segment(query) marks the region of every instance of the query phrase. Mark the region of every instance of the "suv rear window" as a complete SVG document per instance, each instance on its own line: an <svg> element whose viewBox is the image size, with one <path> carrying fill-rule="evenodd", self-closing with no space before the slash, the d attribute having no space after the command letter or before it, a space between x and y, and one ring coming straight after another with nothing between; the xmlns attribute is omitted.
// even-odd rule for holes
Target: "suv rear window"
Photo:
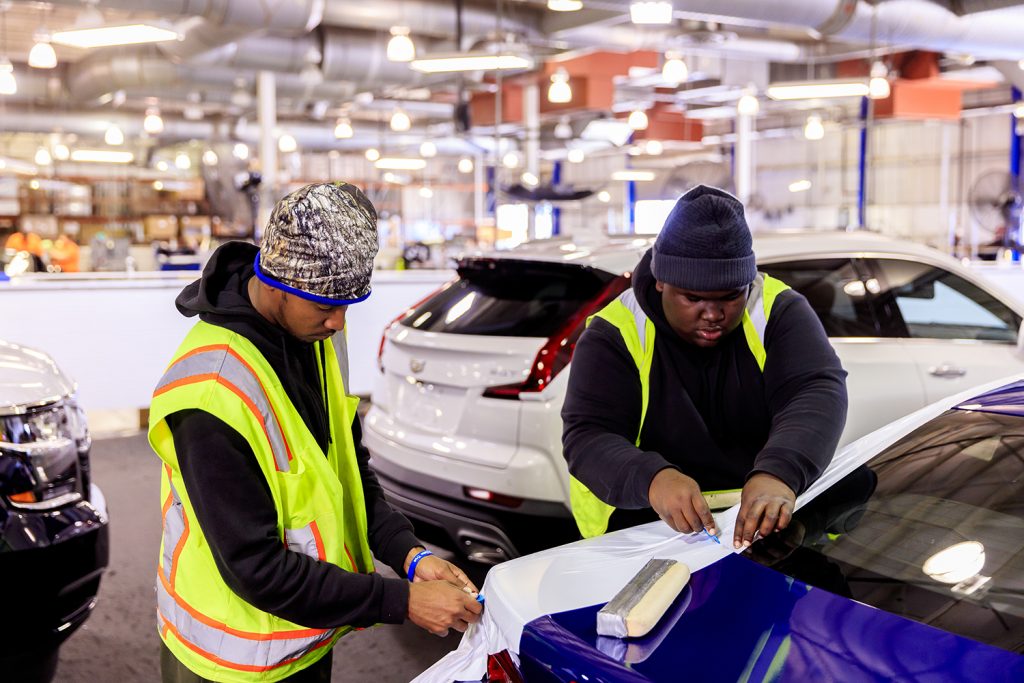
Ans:
<svg viewBox="0 0 1024 683"><path fill-rule="evenodd" d="M754 543L747 552L750 558L817 587L932 626L1014 652L1024 652L1024 459L1024 417L953 409L907 435L796 512L788 529Z"/></svg>
<svg viewBox="0 0 1024 683"><path fill-rule="evenodd" d="M584 266L510 259L473 258L460 261L457 281L426 301L402 319L401 324L418 330L459 334L547 338L558 330L570 316L599 294L614 275L606 271Z"/></svg>

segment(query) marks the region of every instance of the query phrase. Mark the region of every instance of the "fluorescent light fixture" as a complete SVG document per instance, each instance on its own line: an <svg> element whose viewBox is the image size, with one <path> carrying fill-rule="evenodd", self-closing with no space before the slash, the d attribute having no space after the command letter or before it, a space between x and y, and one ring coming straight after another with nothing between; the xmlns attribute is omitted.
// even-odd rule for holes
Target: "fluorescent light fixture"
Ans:
<svg viewBox="0 0 1024 683"><path fill-rule="evenodd" d="M473 160L467 157L462 157L459 161L457 165L458 171L462 173L467 174L473 172L474 168Z"/></svg>
<svg viewBox="0 0 1024 683"><path fill-rule="evenodd" d="M580 163L584 161L585 157L585 153L583 149L575 148L568 151L567 158L570 163Z"/></svg>
<svg viewBox="0 0 1024 683"><path fill-rule="evenodd" d="M409 36L410 28L403 26L395 26L390 29L391 37L387 45L386 54L389 61L396 62L411 62L415 57L415 45Z"/></svg>
<svg viewBox="0 0 1024 683"><path fill-rule="evenodd" d="M632 23L637 24L668 24L672 22L673 16L673 6L671 2L659 1L652 1L648 2L634 2L630 4L630 18Z"/></svg>
<svg viewBox="0 0 1024 683"><path fill-rule="evenodd" d="M297 149L297 141L291 134L285 133L278 138L278 148L280 152L287 153L295 152Z"/></svg>
<svg viewBox="0 0 1024 683"><path fill-rule="evenodd" d="M17 93L17 85L13 70L13 65L5 55L0 58L0 95L13 95Z"/></svg>
<svg viewBox="0 0 1024 683"><path fill-rule="evenodd" d="M105 132L104 138L104 142L109 145L116 146L124 143L124 134L117 125L111 124Z"/></svg>
<svg viewBox="0 0 1024 683"><path fill-rule="evenodd" d="M629 126L628 121L613 119L596 119L589 122L580 135L581 139L605 142L609 142L616 146L622 146L633 133L633 129Z"/></svg>
<svg viewBox="0 0 1024 683"><path fill-rule="evenodd" d="M148 108L143 123L143 127L146 133L152 135L156 135L160 133L164 130L164 123L159 111L157 108Z"/></svg>
<svg viewBox="0 0 1024 683"><path fill-rule="evenodd" d="M862 80L852 81L806 82L780 83L769 85L766 92L769 98L776 100L787 100L821 98L852 97L863 97L869 94L868 83Z"/></svg>
<svg viewBox="0 0 1024 683"><path fill-rule="evenodd" d="M613 172L611 178L615 181L623 181L630 182L635 181L640 182L653 181L655 178L655 172L652 171L627 169Z"/></svg>
<svg viewBox="0 0 1024 683"><path fill-rule="evenodd" d="M572 99L572 91L569 82L569 75L564 68L560 68L551 75L547 95L548 101L552 103L569 103Z"/></svg>
<svg viewBox="0 0 1024 683"><path fill-rule="evenodd" d="M384 170L420 170L426 167L427 162L421 158L383 157L385 158L378 158L375 162L375 167Z"/></svg>
<svg viewBox="0 0 1024 683"><path fill-rule="evenodd" d="M529 56L507 53L455 53L446 55L439 54L414 60L410 64L411 68L422 73L438 73L472 71L507 70L525 70L534 68L534 60Z"/></svg>
<svg viewBox="0 0 1024 683"><path fill-rule="evenodd" d="M669 52L665 54L665 59L662 70L662 77L666 82L678 85L688 80L689 72L686 64L678 53L673 53Z"/></svg>
<svg viewBox="0 0 1024 683"><path fill-rule="evenodd" d="M806 139L811 140L821 140L824 136L825 131L823 125L822 118L818 115L812 114L807 117L803 133Z"/></svg>
<svg viewBox="0 0 1024 683"><path fill-rule="evenodd" d="M788 188L791 193L803 192L809 190L812 186L812 182L806 179L795 181L789 184Z"/></svg>
<svg viewBox="0 0 1024 683"><path fill-rule="evenodd" d="M353 137L354 131L350 121L346 118L339 118L334 129L334 136L338 139L345 139Z"/></svg>
<svg viewBox="0 0 1024 683"><path fill-rule="evenodd" d="M71 160L79 162L116 163L128 163L134 160L134 153L126 151L78 149L71 152Z"/></svg>
<svg viewBox="0 0 1024 683"><path fill-rule="evenodd" d="M568 12L577 11L583 8L583 4L582 0L547 0L547 8L552 11L563 12Z"/></svg>
<svg viewBox="0 0 1024 683"><path fill-rule="evenodd" d="M174 40L181 38L177 32L171 29L153 24L138 23L131 24L67 30L55 32L52 37L52 42L78 48L89 48L158 42Z"/></svg>
<svg viewBox="0 0 1024 683"><path fill-rule="evenodd" d="M57 67L57 56L48 37L39 36L30 51L28 59L28 63L30 67L42 69L51 69Z"/></svg>
<svg viewBox="0 0 1024 683"><path fill-rule="evenodd" d="M0 170L5 170L28 175L35 175L38 171L37 167L30 163L17 159L6 157L0 157Z"/></svg>
<svg viewBox="0 0 1024 683"><path fill-rule="evenodd" d="M649 124L649 120L647 114L641 109L635 109L630 113L627 121L630 128L634 130L645 130Z"/></svg>
<svg viewBox="0 0 1024 683"><path fill-rule="evenodd" d="M405 132L411 129L411 121L409 116L399 107L392 115L390 121L390 129L395 132Z"/></svg>
<svg viewBox="0 0 1024 683"><path fill-rule="evenodd" d="M420 144L419 153L422 158L434 158L437 154L437 149L436 144L428 140Z"/></svg>

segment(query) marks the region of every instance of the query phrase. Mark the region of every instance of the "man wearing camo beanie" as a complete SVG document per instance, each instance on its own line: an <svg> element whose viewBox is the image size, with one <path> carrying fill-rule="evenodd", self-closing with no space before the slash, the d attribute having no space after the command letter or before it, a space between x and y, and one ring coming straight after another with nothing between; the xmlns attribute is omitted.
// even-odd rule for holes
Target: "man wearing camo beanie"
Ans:
<svg viewBox="0 0 1024 683"><path fill-rule="evenodd" d="M370 297L373 259L378 249L375 209L363 193L353 185L339 182L308 185L286 196L275 206L260 245L229 241L213 253L200 279L184 289L175 302L182 315L198 318L157 385L151 406L149 440L163 462L160 502L164 511L157 588L163 681L330 681L332 644L354 628L409 620L436 634L463 629L480 617L475 587L458 567L424 551L407 520L387 503L361 443L361 424L348 393L343 343L330 345L329 338L345 328L347 307ZM374 556L410 580L386 578L374 571Z"/></svg>

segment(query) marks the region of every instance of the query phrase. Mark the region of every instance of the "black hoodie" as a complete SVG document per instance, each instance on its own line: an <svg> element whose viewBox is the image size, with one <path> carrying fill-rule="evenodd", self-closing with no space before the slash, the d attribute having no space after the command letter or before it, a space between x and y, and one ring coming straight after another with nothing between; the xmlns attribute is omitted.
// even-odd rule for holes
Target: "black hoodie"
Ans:
<svg viewBox="0 0 1024 683"><path fill-rule="evenodd" d="M185 410L168 417L182 476L191 502L223 580L233 591L257 608L306 627L367 626L377 623L401 623L407 615L408 585L405 580L384 578L378 574L356 574L284 548L277 532L275 507L268 485L248 442L225 422L202 410ZM245 336L265 357L318 444L326 452L329 440L327 413L315 352L318 345L298 340L264 318L253 307L247 291L257 247L240 241L223 244L212 256L200 280L187 286L176 299L178 311ZM402 576L407 551L418 544L409 522L386 502L381 488L369 465L369 454L361 443L361 426L359 418L353 421L352 432L365 495L370 547L376 556Z"/></svg>
<svg viewBox="0 0 1024 683"><path fill-rule="evenodd" d="M702 348L682 340L668 324L650 267L651 253L647 252L634 271L632 288L642 309L656 327L648 407L637 448L636 442L641 406L641 388L637 370L617 328L597 317L581 336L573 355L566 399L563 408L563 449L571 472L598 497L617 508L609 524L612 530L658 519L647 498L652 478L662 469L674 467L696 480L703 491L740 488L753 472L771 473L800 495L819 475L831 460L845 423L847 409L846 374L807 300L790 289L777 297L765 331L766 363L762 373L746 343L740 326L712 348Z"/></svg>

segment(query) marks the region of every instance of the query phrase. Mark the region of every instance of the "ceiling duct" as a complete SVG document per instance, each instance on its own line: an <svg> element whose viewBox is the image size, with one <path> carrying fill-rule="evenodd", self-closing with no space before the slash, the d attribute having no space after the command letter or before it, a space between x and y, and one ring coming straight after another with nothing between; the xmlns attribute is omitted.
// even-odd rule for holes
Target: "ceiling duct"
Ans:
<svg viewBox="0 0 1024 683"><path fill-rule="evenodd" d="M386 30L393 26L402 25L410 26L414 38L422 34L448 38L455 33L456 21L456 12L454 4L445 0L375 0L371 2L355 3L345 0L328 0L324 9L323 24L329 26L342 26L372 30ZM463 35L468 37L494 35L498 33L499 25L493 2L486 5L467 3L463 5L461 18ZM521 3L505 3L515 8L501 17L500 32L517 34L527 39L543 37L539 28L541 13Z"/></svg>

